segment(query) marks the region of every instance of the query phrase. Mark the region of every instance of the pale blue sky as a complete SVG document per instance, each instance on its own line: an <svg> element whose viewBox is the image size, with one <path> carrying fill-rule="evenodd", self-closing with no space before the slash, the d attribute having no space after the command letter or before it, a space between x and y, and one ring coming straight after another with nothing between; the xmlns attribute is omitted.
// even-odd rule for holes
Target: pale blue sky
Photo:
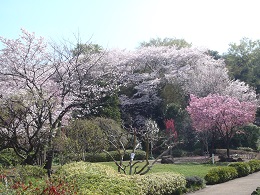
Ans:
<svg viewBox="0 0 260 195"><path fill-rule="evenodd" d="M259 23L260 17L260 0L0 0L0 35L9 38L17 38L20 33L20 27L32 32L37 35L56 40L63 38L73 40L73 36L79 32L82 40L87 42L91 37L91 41L99 44L106 48L111 48L113 47L131 49L136 48L141 41L147 41L151 38L162 37L160 38L169 37L184 38L187 42L192 42L194 46L200 46L219 51L221 53L226 51L230 42L237 42L243 37L248 37L252 39L260 39L260 27Z"/></svg>

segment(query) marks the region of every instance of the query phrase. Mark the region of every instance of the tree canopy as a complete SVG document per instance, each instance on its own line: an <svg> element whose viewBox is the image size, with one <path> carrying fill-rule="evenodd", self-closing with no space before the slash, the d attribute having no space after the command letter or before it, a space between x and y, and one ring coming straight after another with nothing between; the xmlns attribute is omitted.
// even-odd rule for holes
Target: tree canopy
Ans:
<svg viewBox="0 0 260 195"><path fill-rule="evenodd" d="M251 86L256 88L256 91L259 95L260 89L260 40L251 40L248 38L242 38L239 44L234 43L230 43L228 51L224 56L225 61L228 67L230 76L234 78L234 79L238 79L245 82Z"/></svg>
<svg viewBox="0 0 260 195"><path fill-rule="evenodd" d="M226 143L227 147L227 154L229 157L229 145L231 139L239 129L241 127L247 124L254 122L256 110L256 104L249 102L240 102L237 98L233 98L228 96L212 95L208 95L207 97L199 98L195 96L191 95L190 103L187 109L191 117L193 126L197 131L206 131L208 130L213 131L217 131L224 139Z"/></svg>

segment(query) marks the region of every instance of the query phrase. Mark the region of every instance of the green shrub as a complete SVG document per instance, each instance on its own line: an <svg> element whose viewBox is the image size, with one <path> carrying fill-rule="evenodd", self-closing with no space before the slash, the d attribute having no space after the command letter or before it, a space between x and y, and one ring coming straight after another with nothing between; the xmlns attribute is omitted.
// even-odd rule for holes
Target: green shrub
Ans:
<svg viewBox="0 0 260 195"><path fill-rule="evenodd" d="M64 178L69 182L74 182L78 189L78 194L126 194L132 195L141 194L141 188L138 184L134 179L134 177L125 175L119 174L112 168L108 166L92 163L82 162L73 163L67 164L58 169L55 175Z"/></svg>
<svg viewBox="0 0 260 195"><path fill-rule="evenodd" d="M192 190L196 190L202 188L204 185L204 180L201 178L197 176L188 176L190 177L186 177L186 186L187 188L191 188Z"/></svg>
<svg viewBox="0 0 260 195"><path fill-rule="evenodd" d="M175 157L182 157L184 155L184 151L179 149L176 149L172 150L172 156Z"/></svg>
<svg viewBox="0 0 260 195"><path fill-rule="evenodd" d="M257 187L256 190L251 193L251 195L260 195L260 187Z"/></svg>
<svg viewBox="0 0 260 195"><path fill-rule="evenodd" d="M181 194L184 190L186 185L186 181L184 176L180 174L171 173L165 172L166 173L161 172L159 173L154 173L142 176L137 176L137 180L139 180L139 185L141 185L143 194L152 195L176 195Z"/></svg>
<svg viewBox="0 0 260 195"><path fill-rule="evenodd" d="M109 158L107 154L105 153L95 153L97 154L90 153L86 153L85 156L85 160L88 162L105 162L109 161Z"/></svg>
<svg viewBox="0 0 260 195"><path fill-rule="evenodd" d="M15 166L21 163L22 161L22 159L16 155L16 154L12 148L8 148L3 150L0 152L0 164L5 167L14 166Z"/></svg>
<svg viewBox="0 0 260 195"><path fill-rule="evenodd" d="M250 167L248 163L242 162L233 162L235 163L231 163L227 166L232 167L234 167L236 170L238 174L238 177L241 177L249 175L251 170L250 171Z"/></svg>
<svg viewBox="0 0 260 195"><path fill-rule="evenodd" d="M207 184L213 184L222 183L233 179L237 177L238 175L237 170L233 167L230 166L224 167L219 166L221 167L216 167L211 169L206 175L204 178L206 180Z"/></svg>
<svg viewBox="0 0 260 195"><path fill-rule="evenodd" d="M106 153L104 152L100 153L95 153L97 154L90 153L86 153L85 158L87 162L106 162L114 160ZM136 150L135 153L135 160L144 160L146 155L145 151L140 150ZM120 155L119 155L118 151L109 151L109 154L117 161L121 160L120 159ZM126 161L130 160L130 155L132 152L132 150L126 150L126 152L124 156L124 161Z"/></svg>
<svg viewBox="0 0 260 195"><path fill-rule="evenodd" d="M252 159L254 160L250 160L248 163L250 167L251 170L251 174L252 173L259 171L260 171L260 160Z"/></svg>
<svg viewBox="0 0 260 195"><path fill-rule="evenodd" d="M25 178L31 177L38 178L42 178L46 176L46 169L43 168L43 167L28 165L24 165L26 166L17 166L14 175L15 173L15 176L20 178L23 181L27 179Z"/></svg>

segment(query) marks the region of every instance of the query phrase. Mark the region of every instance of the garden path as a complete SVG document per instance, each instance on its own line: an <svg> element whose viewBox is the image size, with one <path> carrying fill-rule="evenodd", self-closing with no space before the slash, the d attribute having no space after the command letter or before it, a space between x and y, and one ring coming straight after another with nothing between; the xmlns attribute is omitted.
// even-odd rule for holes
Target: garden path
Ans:
<svg viewBox="0 0 260 195"><path fill-rule="evenodd" d="M185 195L251 195L252 192L258 187L260 187L260 171L249 175L245 177L235 179L224 183L213 185L207 185L206 188L203 189L192 193L188 193Z"/></svg>

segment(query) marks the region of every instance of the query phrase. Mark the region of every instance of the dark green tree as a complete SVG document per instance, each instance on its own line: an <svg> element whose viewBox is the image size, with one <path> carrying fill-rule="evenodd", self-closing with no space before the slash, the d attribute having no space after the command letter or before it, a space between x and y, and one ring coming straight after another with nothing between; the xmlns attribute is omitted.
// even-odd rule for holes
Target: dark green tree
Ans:
<svg viewBox="0 0 260 195"><path fill-rule="evenodd" d="M222 57L219 53L218 51L213 50L209 50L208 49L207 54L213 57L213 59L217 60L221 58Z"/></svg>
<svg viewBox="0 0 260 195"><path fill-rule="evenodd" d="M248 38L242 38L239 44L234 43L230 43L229 46L228 52L223 56L226 62L230 75L233 79L238 79L245 82L251 86L255 87L256 89L257 94L259 94L260 90L260 40L254 40L256 41L251 40Z"/></svg>
<svg viewBox="0 0 260 195"><path fill-rule="evenodd" d="M76 47L72 50L73 56L77 56L79 54L87 55L95 53L99 53L102 52L103 49L102 46L101 46L97 44L88 43L82 44L84 43L78 43Z"/></svg>
<svg viewBox="0 0 260 195"><path fill-rule="evenodd" d="M193 44L189 43L183 39L171 38L163 38L165 39L157 38L153 38L151 39L147 42L141 42L139 47L146 47L153 46L157 47L162 46L176 46L177 49L186 48L186 47L190 48L192 45Z"/></svg>

